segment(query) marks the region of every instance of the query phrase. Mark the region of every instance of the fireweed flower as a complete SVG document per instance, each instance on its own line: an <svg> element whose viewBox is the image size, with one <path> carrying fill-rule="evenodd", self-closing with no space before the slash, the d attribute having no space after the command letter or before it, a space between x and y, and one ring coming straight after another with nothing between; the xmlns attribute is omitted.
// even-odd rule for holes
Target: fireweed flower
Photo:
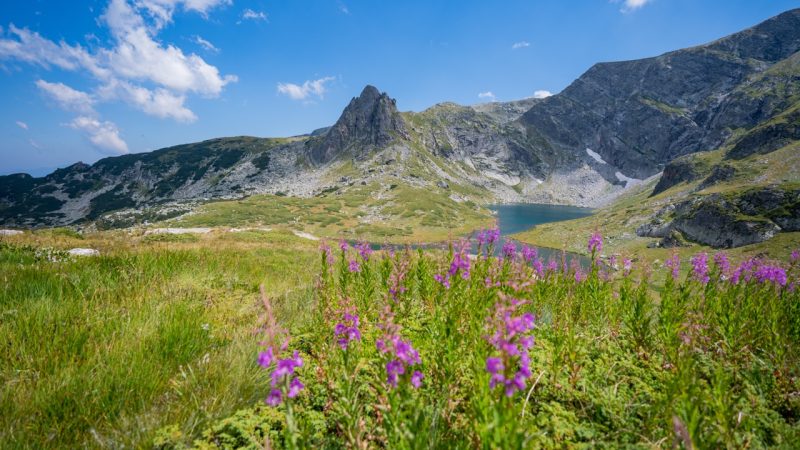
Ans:
<svg viewBox="0 0 800 450"><path fill-rule="evenodd" d="M692 277L703 284L707 284L709 281L708 255L705 253L698 253L691 258L692 270Z"/></svg>
<svg viewBox="0 0 800 450"><path fill-rule="evenodd" d="M793 250L790 257L791 262L794 263L800 260L800 250Z"/></svg>
<svg viewBox="0 0 800 450"><path fill-rule="evenodd" d="M385 365L387 384L392 388L397 388L404 375L408 375L408 381L415 388L421 387L423 375L418 369L412 372L411 368L421 364L421 359L418 352L409 341L403 340L400 336L400 326L393 321L394 314L387 304L382 314L382 321L378 326L383 332L382 336L376 340L376 347L379 352L387 356L388 360Z"/></svg>
<svg viewBox="0 0 800 450"><path fill-rule="evenodd" d="M443 275L437 274L434 275L434 279L446 288L451 287L450 279L460 273L460 276L465 280L469 279L470 275L470 261L465 252L466 246L465 244L458 252L454 254L448 272Z"/></svg>
<svg viewBox="0 0 800 450"><path fill-rule="evenodd" d="M749 282L753 275L753 271L758 267L759 263L756 259L752 258L742 262L731 275L730 282L737 285L742 278L745 282Z"/></svg>
<svg viewBox="0 0 800 450"><path fill-rule="evenodd" d="M348 243L344 240L342 240L339 242L339 246L342 252L346 252L347 251L349 247Z"/></svg>
<svg viewBox="0 0 800 450"><path fill-rule="evenodd" d="M625 276L629 275L632 269L632 260L629 258L623 258L623 262L622 264L623 268L623 272Z"/></svg>
<svg viewBox="0 0 800 450"><path fill-rule="evenodd" d="M345 312L342 317L342 321L336 324L334 328L334 335L337 340L337 343L342 350L346 350L351 342L361 340L361 334L359 328L360 320L358 315Z"/></svg>
<svg viewBox="0 0 800 450"><path fill-rule="evenodd" d="M534 247L530 247L527 245L523 245L521 251L523 259L526 263L531 263L538 258L538 250Z"/></svg>
<svg viewBox="0 0 800 450"><path fill-rule="evenodd" d="M273 314L271 304L262 287L262 296L265 312L262 318L263 324L261 328L266 340L260 343L265 349L258 355L258 363L263 369L270 371L271 389L265 401L269 406L277 406L283 401L284 397L295 398L304 387L297 377L295 370L303 365L303 360L295 350L290 358L277 357L281 352L285 351L288 345L288 334L278 326Z"/></svg>
<svg viewBox="0 0 800 450"><path fill-rule="evenodd" d="M670 268L671 270L673 280L677 280L679 276L680 264L680 259L677 253L673 253L670 258L665 261L665 267Z"/></svg>
<svg viewBox="0 0 800 450"><path fill-rule="evenodd" d="M348 269L349 271L354 273L359 272L361 271L361 267L358 261L354 259L353 259L349 261Z"/></svg>
<svg viewBox="0 0 800 450"><path fill-rule="evenodd" d="M368 261L373 251L368 243L363 241L356 244L355 249L357 250L364 261Z"/></svg>
<svg viewBox="0 0 800 450"><path fill-rule="evenodd" d="M506 240L502 248L502 253L504 258L513 261L516 255L516 246L511 240Z"/></svg>
<svg viewBox="0 0 800 450"><path fill-rule="evenodd" d="M594 232L591 236L588 242L587 248L590 253L601 253L603 245L603 240L602 235L598 232Z"/></svg>
<svg viewBox="0 0 800 450"><path fill-rule="evenodd" d="M724 278L728 276L730 269L730 264L729 260L727 256L724 252L719 252L714 255L714 263L720 273L720 276Z"/></svg>
<svg viewBox="0 0 800 450"><path fill-rule="evenodd" d="M511 397L516 392L525 389L527 379L531 376L529 351L535 343L532 333L535 323L535 317L530 313L519 313L518 308L527 302L520 300L508 298L497 303L493 314L488 317L486 327L489 334L485 337L494 350L486 360L485 368L489 376L489 385L491 389L502 386L506 396Z"/></svg>
<svg viewBox="0 0 800 450"><path fill-rule="evenodd" d="M754 277L760 283L772 282L774 284L781 286L785 286L787 282L787 276L785 270L779 266L771 265L761 265L755 270Z"/></svg>

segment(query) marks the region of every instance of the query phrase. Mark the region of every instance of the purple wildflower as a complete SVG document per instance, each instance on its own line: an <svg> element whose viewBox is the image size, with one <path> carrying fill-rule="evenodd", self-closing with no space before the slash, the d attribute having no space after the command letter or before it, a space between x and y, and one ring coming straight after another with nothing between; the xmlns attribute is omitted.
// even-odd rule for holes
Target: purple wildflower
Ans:
<svg viewBox="0 0 800 450"><path fill-rule="evenodd" d="M366 242L360 242L355 245L356 250L357 250L364 261L368 261L373 251L369 244Z"/></svg>
<svg viewBox="0 0 800 450"><path fill-rule="evenodd" d="M349 247L348 243L344 240L341 240L339 244L339 246L342 252L346 252L347 251Z"/></svg>
<svg viewBox="0 0 800 450"><path fill-rule="evenodd" d="M358 261L354 259L353 259L349 261L349 265L348 268L350 272L354 273L361 272L361 267Z"/></svg>
<svg viewBox="0 0 800 450"><path fill-rule="evenodd" d="M295 398L304 387L303 383L299 381L299 379L295 377L290 382L287 397L291 398Z"/></svg>
<svg viewBox="0 0 800 450"><path fill-rule="evenodd" d="M527 245L523 245L521 252L523 258L526 263L530 263L538 258L538 250L534 247L530 247Z"/></svg>
<svg viewBox="0 0 800 450"><path fill-rule="evenodd" d="M342 350L346 350L352 341L361 341L361 334L359 328L359 318L357 314L344 313L342 322L336 324L334 330L334 335L337 339L337 343Z"/></svg>
<svg viewBox="0 0 800 450"><path fill-rule="evenodd" d="M632 269L632 260L629 258L623 258L623 272L625 276L629 275Z"/></svg>
<svg viewBox="0 0 800 450"><path fill-rule="evenodd" d="M722 277L726 277L729 273L730 269L730 263L727 255L723 252L719 252L714 255L714 263Z"/></svg>
<svg viewBox="0 0 800 450"><path fill-rule="evenodd" d="M268 347L265 351L259 353L258 363L262 368L267 368L271 365L274 360L274 351L272 347Z"/></svg>
<svg viewBox="0 0 800 450"><path fill-rule="evenodd" d="M281 403L282 399L282 394L280 390L276 388L272 388L265 402L270 406L276 407Z"/></svg>
<svg viewBox="0 0 800 450"><path fill-rule="evenodd" d="M677 253L673 253L670 258L665 261L665 266L671 269L672 276L673 280L677 280L679 276L680 264L680 259Z"/></svg>
<svg viewBox="0 0 800 450"><path fill-rule="evenodd" d="M414 371L411 377L410 383L411 383L414 388L419 388L421 387L424 376L421 371Z"/></svg>
<svg viewBox="0 0 800 450"><path fill-rule="evenodd" d="M785 286L787 282L787 276L785 270L779 266L769 265L761 265L755 270L754 276L759 283L771 282L781 286Z"/></svg>
<svg viewBox="0 0 800 450"><path fill-rule="evenodd" d="M705 252L694 255L691 259L692 269L692 274L693 278L703 284L707 284L709 281L708 255Z"/></svg>
<svg viewBox="0 0 800 450"><path fill-rule="evenodd" d="M598 232L594 232L591 236L588 242L588 251L594 254L602 251L603 244L603 240L602 235Z"/></svg>
<svg viewBox="0 0 800 450"><path fill-rule="evenodd" d="M513 241L506 240L502 248L502 253L505 258L513 261L516 255L516 246Z"/></svg>
<svg viewBox="0 0 800 450"><path fill-rule="evenodd" d="M527 302L514 299L506 299L495 305L495 313L487 318L487 328L490 334L486 338L496 352L486 359L486 371L490 374L489 384L492 389L498 386L503 386L505 395L510 397L516 392L525 388L526 381L531 375L529 351L534 344L534 339L531 333L535 324L535 318L531 313L515 314L520 306Z"/></svg>
<svg viewBox="0 0 800 450"><path fill-rule="evenodd" d="M790 256L790 259L793 264L799 260L800 260L800 250L796 250L798 249L794 250L793 250Z"/></svg>

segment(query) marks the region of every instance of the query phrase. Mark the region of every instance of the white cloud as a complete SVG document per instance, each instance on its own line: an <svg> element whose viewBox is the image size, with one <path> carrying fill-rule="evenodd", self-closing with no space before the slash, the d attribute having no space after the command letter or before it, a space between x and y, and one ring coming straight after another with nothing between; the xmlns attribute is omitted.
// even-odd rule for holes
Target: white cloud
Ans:
<svg viewBox="0 0 800 450"><path fill-rule="evenodd" d="M212 43L205 39L204 39L198 35L194 35L193 41L202 47L206 50L214 53L218 53L219 49L212 44Z"/></svg>
<svg viewBox="0 0 800 450"><path fill-rule="evenodd" d="M533 98L540 99L546 98L553 95L550 91L546 90L536 90L533 95Z"/></svg>
<svg viewBox="0 0 800 450"><path fill-rule="evenodd" d="M110 73L107 69L100 67L95 58L79 45L71 46L62 41L58 44L43 37L37 33L25 29L21 29L11 24L9 28L9 33L15 39L0 39L0 59L13 59L36 65L48 69L55 67L71 71L82 69L87 70L97 77L106 76Z"/></svg>
<svg viewBox="0 0 800 450"><path fill-rule="evenodd" d="M68 125L73 128L84 132L91 143L101 150L108 151L119 154L123 154L128 153L128 147L124 140L120 138L118 129L114 123L106 121L102 122L94 118L83 116L79 116Z"/></svg>
<svg viewBox="0 0 800 450"><path fill-rule="evenodd" d="M111 50L106 50L104 55L117 76L128 79L152 82L166 88L181 92L190 91L213 97L218 96L225 85L238 79L231 75L221 77L217 68L208 64L196 54L185 55L182 50L172 45L163 46L153 39L141 16L136 13L125 0L112 0L103 18L117 41L117 46Z"/></svg>
<svg viewBox="0 0 800 450"><path fill-rule="evenodd" d="M209 11L217 7L231 5L233 0L135 0L135 6L146 11L153 19L156 23L156 27L160 28L171 22L174 13L178 6L181 6L184 11L191 11L199 13L204 17L207 17Z"/></svg>
<svg viewBox="0 0 800 450"><path fill-rule="evenodd" d="M42 146L39 143L32 139L29 139L29 144L34 148L38 150L42 150Z"/></svg>
<svg viewBox="0 0 800 450"><path fill-rule="evenodd" d="M28 124L22 121L16 121L16 125L21 128L25 130L27 130L29 129Z"/></svg>
<svg viewBox="0 0 800 450"><path fill-rule="evenodd" d="M652 2L654 0L622 0L623 5L620 11L624 13L632 12L636 10L641 8L647 4Z"/></svg>
<svg viewBox="0 0 800 450"><path fill-rule="evenodd" d="M122 100L136 108L154 116L188 122L195 120L197 116L183 105L189 92L209 98L218 97L227 84L238 80L234 75L222 76L217 68L211 65L195 54L186 54L178 47L160 42L156 36L163 25L170 22L177 8L206 15L212 8L231 4L231 0L109 0L108 5L98 23L108 26L111 37L110 42L105 45L95 39L86 38L94 50L90 51L79 45L71 45L61 41L57 43L27 29L10 26L8 36L0 35L0 60L17 60L48 69L53 68L88 74L97 84L95 96L69 88L61 83L37 82L37 86L66 108L77 111L82 115L96 117L92 105L98 101ZM197 36L195 41L207 48L215 48L211 43Z"/></svg>
<svg viewBox="0 0 800 450"><path fill-rule="evenodd" d="M74 89L62 83L51 83L40 79L35 82L36 86L59 104L63 109L77 112L88 115L94 115L94 110L93 105L94 101L92 97L85 92Z"/></svg>
<svg viewBox="0 0 800 450"><path fill-rule="evenodd" d="M266 13L259 11L258 12L248 8L243 11L242 15L242 19L245 20L263 21L267 21L268 17Z"/></svg>
<svg viewBox="0 0 800 450"><path fill-rule="evenodd" d="M339 1L337 1L337 5L339 9L343 14L350 15L350 12L348 8L343 2Z"/></svg>
<svg viewBox="0 0 800 450"><path fill-rule="evenodd" d="M115 80L97 90L103 100L122 100L150 115L162 118L170 118L180 122L189 123L194 122L197 118L195 114L184 105L186 99L185 95L180 95L163 88L152 90L123 81Z"/></svg>
<svg viewBox="0 0 800 450"><path fill-rule="evenodd" d="M490 91L486 91L488 92L483 92L478 94L478 97L482 99L487 99L492 102L496 101L496 96Z"/></svg>
<svg viewBox="0 0 800 450"><path fill-rule="evenodd" d="M517 49L529 47L531 45L529 42L525 41L520 41L515 43L514 43L511 48L513 49Z"/></svg>
<svg viewBox="0 0 800 450"><path fill-rule="evenodd" d="M315 95L320 98L323 98L323 94L327 91L326 84L334 80L334 77L325 77L315 80L307 80L301 85L290 83L277 83L277 93L286 95L294 100L304 100L310 96Z"/></svg>

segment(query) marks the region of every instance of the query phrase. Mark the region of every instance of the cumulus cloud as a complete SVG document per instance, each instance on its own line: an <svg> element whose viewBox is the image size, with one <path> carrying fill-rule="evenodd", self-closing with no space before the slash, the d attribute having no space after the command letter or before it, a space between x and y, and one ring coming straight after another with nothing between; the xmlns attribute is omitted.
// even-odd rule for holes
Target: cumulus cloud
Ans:
<svg viewBox="0 0 800 450"><path fill-rule="evenodd" d="M214 53L218 53L219 49L212 44L212 43L205 39L197 35L193 36L193 41L202 47L206 50Z"/></svg>
<svg viewBox="0 0 800 450"><path fill-rule="evenodd" d="M172 45L163 45L153 39L142 17L134 11L126 0L112 0L103 18L109 27L117 42L116 48L104 52L110 66L119 77L128 79L148 81L166 88L182 92L190 91L213 97L219 95L226 84L238 80L234 75L220 76L218 68L208 64L200 57L194 54L187 55L180 49Z"/></svg>
<svg viewBox="0 0 800 450"><path fill-rule="evenodd" d="M652 2L654 0L622 0L623 5L620 11L624 13L632 12L636 10L641 8L647 4Z"/></svg>
<svg viewBox="0 0 800 450"><path fill-rule="evenodd" d="M285 95L294 100L304 100L313 95L322 98L327 89L326 84L334 80L334 77L325 77L315 80L307 80L301 85L290 83L277 83L277 92L281 94Z"/></svg>
<svg viewBox="0 0 800 450"><path fill-rule="evenodd" d="M27 130L29 129L28 124L22 121L16 121L16 125L22 129Z"/></svg>
<svg viewBox="0 0 800 450"><path fill-rule="evenodd" d="M267 14L261 11L258 12L248 8L243 11L242 15L242 19L245 20L262 21L266 21L268 18Z"/></svg>
<svg viewBox="0 0 800 450"><path fill-rule="evenodd" d="M533 95L533 98L540 99L546 98L553 95L550 91L546 90L536 90Z"/></svg>
<svg viewBox="0 0 800 450"><path fill-rule="evenodd" d="M35 82L36 86L58 104L62 109L78 112L84 114L94 114L94 110L93 105L94 101L92 97L85 92L74 89L62 83L52 83L40 79Z"/></svg>
<svg viewBox="0 0 800 450"><path fill-rule="evenodd" d="M186 95L178 94L163 88L158 88L153 90L129 83L125 81L114 80L98 89L98 95L105 100L121 100L150 115L161 118L170 118L180 122L189 123L194 122L197 118L193 112L185 106Z"/></svg>
<svg viewBox="0 0 800 450"><path fill-rule="evenodd" d="M88 75L96 84L90 92L82 92L58 82L36 81L37 87L62 107L80 114L70 126L88 133L91 141L100 148L117 152L128 151L114 123L101 121L95 109L98 102L121 101L149 115L184 122L193 122L198 117L185 105L188 95L195 94L207 98L218 97L226 85L237 81L236 75L222 75L218 69L194 53L187 53L177 46L160 42L158 35L162 28L172 22L174 13L179 10L197 13L205 17L215 8L233 4L231 0L110 0L98 22L110 30L110 39L105 43L92 36L87 36L88 48L63 41L54 42L33 31L10 24L6 33L0 33L0 60L14 60L47 69L55 68ZM217 51L216 46L196 35L194 41L209 51Z"/></svg>
<svg viewBox="0 0 800 450"><path fill-rule="evenodd" d="M91 143L96 147L101 150L118 154L123 154L128 153L128 147L124 140L121 139L116 125L111 122L105 121L102 122L97 119L85 116L79 116L69 123L70 127L84 132Z"/></svg>
<svg viewBox="0 0 800 450"><path fill-rule="evenodd" d="M529 47L531 44L529 42L525 41L520 41L513 44L512 45L512 49L519 49Z"/></svg>
<svg viewBox="0 0 800 450"><path fill-rule="evenodd" d="M158 28L162 27L171 22L173 14L179 6L185 11L190 11L200 13L203 17L207 17L210 10L220 6L232 5L232 0L135 0L135 4L137 8L145 10L154 20Z"/></svg>
<svg viewBox="0 0 800 450"><path fill-rule="evenodd" d="M486 91L488 92L483 92L478 94L478 97L482 99L487 99L492 102L496 101L496 96L490 91Z"/></svg>

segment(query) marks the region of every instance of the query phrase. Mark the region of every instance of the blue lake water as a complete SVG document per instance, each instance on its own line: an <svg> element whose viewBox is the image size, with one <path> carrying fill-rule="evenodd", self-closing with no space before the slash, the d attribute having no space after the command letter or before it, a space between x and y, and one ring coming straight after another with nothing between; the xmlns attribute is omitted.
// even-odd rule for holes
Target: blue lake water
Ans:
<svg viewBox="0 0 800 450"><path fill-rule="evenodd" d="M575 219L588 216L593 213L593 209L570 206L537 204L504 204L490 206L491 210L495 211L498 222L498 226L503 236L521 232L540 224Z"/></svg>
<svg viewBox="0 0 800 450"><path fill-rule="evenodd" d="M491 210L495 211L499 228L502 236L506 236L528 230L540 224L569 220L588 216L593 213L593 209L559 205L533 204L502 204L489 206ZM552 258L558 260L562 258L562 253L559 249L539 248L538 253L541 260L546 261ZM587 267L590 263L589 258L571 253L565 255L568 264L574 259L580 262L582 266Z"/></svg>
<svg viewBox="0 0 800 450"><path fill-rule="evenodd" d="M502 241L495 246L495 254L499 254L507 236L527 230L541 224L574 219L588 216L593 213L593 209L559 205L533 204L499 204L489 206L497 219L497 225L501 233ZM562 251L558 249L538 248L539 258L546 262L552 258L560 261L562 257ZM568 252L565 256L568 264L573 260L578 260L584 268L589 265L589 258ZM426 243L422 247L446 248L448 243ZM378 249L382 247L380 243L370 243L372 249ZM473 241L473 251L478 250L476 245ZM401 244L390 247L402 248ZM519 250L521 244L515 242ZM413 249L418 245L411 245Z"/></svg>

